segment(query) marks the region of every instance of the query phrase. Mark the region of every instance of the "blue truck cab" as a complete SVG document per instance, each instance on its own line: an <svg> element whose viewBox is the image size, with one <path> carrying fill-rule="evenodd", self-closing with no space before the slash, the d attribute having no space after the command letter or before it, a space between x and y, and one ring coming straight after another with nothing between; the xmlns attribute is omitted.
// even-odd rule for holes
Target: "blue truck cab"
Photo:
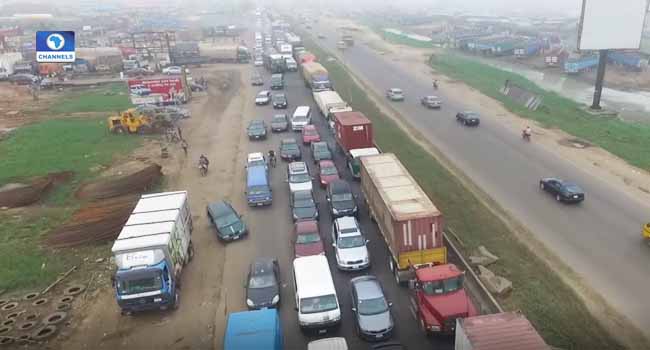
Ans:
<svg viewBox="0 0 650 350"><path fill-rule="evenodd" d="M255 206L270 205L272 202L272 191L266 167L262 166L253 166L247 168L247 184L246 191L247 201L249 206Z"/></svg>
<svg viewBox="0 0 650 350"><path fill-rule="evenodd" d="M276 309L264 309L260 310L229 313L226 327L224 341L224 350L246 350L253 349L276 350L282 350L284 347L283 335L279 315Z"/></svg>

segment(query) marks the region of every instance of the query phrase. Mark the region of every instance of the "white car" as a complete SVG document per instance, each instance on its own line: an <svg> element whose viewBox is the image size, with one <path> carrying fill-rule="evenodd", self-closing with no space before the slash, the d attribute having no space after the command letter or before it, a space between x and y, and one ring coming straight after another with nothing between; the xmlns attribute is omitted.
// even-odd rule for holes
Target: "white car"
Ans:
<svg viewBox="0 0 650 350"><path fill-rule="evenodd" d="M7 70L5 68L1 67L0 68L0 80L5 80L9 78L9 74Z"/></svg>
<svg viewBox="0 0 650 350"><path fill-rule="evenodd" d="M257 105L265 105L269 103L271 99L271 92L267 90L263 90L258 93L255 99L256 106Z"/></svg>
<svg viewBox="0 0 650 350"><path fill-rule="evenodd" d="M147 87L146 87L143 85L132 85L130 89L130 93L134 95L142 96L146 96L150 94L151 94L152 90Z"/></svg>
<svg viewBox="0 0 650 350"><path fill-rule="evenodd" d="M298 191L305 190L312 191L312 178L307 167L306 163L301 161L302 162L293 162L288 164L287 169L287 179L291 193Z"/></svg>
<svg viewBox="0 0 650 350"><path fill-rule="evenodd" d="M254 66L256 67L260 67L264 65L264 64L263 60L259 59L255 59L254 62Z"/></svg>
<svg viewBox="0 0 650 350"><path fill-rule="evenodd" d="M370 265L369 255L367 247L367 241L361 232L358 222L355 217L345 216L335 220L332 226L332 240L336 258L337 266L340 270L356 271L368 268Z"/></svg>
<svg viewBox="0 0 650 350"><path fill-rule="evenodd" d="M263 166L268 169L267 163L264 154L260 152L256 152L252 153L249 153L247 159L247 167L258 166Z"/></svg>
<svg viewBox="0 0 650 350"><path fill-rule="evenodd" d="M393 101L403 101L404 99L404 94L402 90L398 88L391 88L387 90L386 94L387 98Z"/></svg>
<svg viewBox="0 0 650 350"><path fill-rule="evenodd" d="M169 66L171 67L167 67L163 68L162 72L163 74L172 75L178 75L182 74L182 67L178 66Z"/></svg>

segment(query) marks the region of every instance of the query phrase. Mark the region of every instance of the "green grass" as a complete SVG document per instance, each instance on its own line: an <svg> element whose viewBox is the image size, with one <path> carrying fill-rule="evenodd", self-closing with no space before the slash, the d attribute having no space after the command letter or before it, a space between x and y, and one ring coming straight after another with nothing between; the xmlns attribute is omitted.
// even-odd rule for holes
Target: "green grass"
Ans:
<svg viewBox="0 0 650 350"><path fill-rule="evenodd" d="M444 213L446 222L465 242L464 252L465 257L479 245L483 245L502 258L493 269L497 273L510 279L514 285L514 291L506 298L501 298L500 302L508 310L522 310L549 344L566 349L618 349L622 348L591 315L572 289L568 286L510 232L504 223L487 208L451 173L414 141L374 104L363 90L350 77L346 70L336 62L331 62L321 59L322 64L329 70L330 77L342 98L350 102L353 108L362 112L372 120L376 141L383 151L395 153L419 183L440 210ZM312 40L303 33L303 42L308 49L321 58L330 56L314 44Z"/></svg>
<svg viewBox="0 0 650 350"><path fill-rule="evenodd" d="M386 32L380 29L376 31L383 39L391 43L395 44L408 46L418 48L432 48L433 44L430 42L424 42L413 39L403 36L388 32Z"/></svg>
<svg viewBox="0 0 650 350"><path fill-rule="evenodd" d="M52 114L64 114L86 112L114 112L133 107L130 101L128 91L124 83L114 83L89 89L84 89L74 90L68 93L58 101L49 109Z"/></svg>
<svg viewBox="0 0 650 350"><path fill-rule="evenodd" d="M585 140L606 150L635 166L645 169L650 170L650 133L650 124L639 122L625 122L615 118L595 117L583 111L578 103L552 92L544 90L520 75L506 71L456 55L450 53L436 56L433 61L432 67L448 76L462 81L475 88L484 94L502 102L506 108L522 117L534 120L549 128L558 128L570 134ZM514 102L498 91L507 79L531 91L543 96L542 106L536 111L532 111Z"/></svg>

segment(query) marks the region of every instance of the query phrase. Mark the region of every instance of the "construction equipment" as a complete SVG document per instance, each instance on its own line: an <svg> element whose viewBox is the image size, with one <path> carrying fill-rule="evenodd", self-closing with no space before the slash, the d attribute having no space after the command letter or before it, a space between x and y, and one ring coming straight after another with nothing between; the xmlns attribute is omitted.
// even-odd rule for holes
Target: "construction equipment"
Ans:
<svg viewBox="0 0 650 350"><path fill-rule="evenodd" d="M140 113L137 109L133 108L122 112L118 116L114 115L108 118L108 127L111 132L115 134L122 134L127 133L136 134L148 134L161 131L166 128L175 127L174 122L172 117L165 113Z"/></svg>

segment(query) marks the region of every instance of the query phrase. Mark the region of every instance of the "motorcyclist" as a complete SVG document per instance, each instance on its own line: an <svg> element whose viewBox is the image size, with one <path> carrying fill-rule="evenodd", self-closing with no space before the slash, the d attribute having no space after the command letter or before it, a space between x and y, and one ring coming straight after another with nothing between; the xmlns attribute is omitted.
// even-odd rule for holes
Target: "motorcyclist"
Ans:
<svg viewBox="0 0 650 350"><path fill-rule="evenodd" d="M532 134L532 130L530 126L527 126L522 132L522 137L528 139L530 139L530 137Z"/></svg>
<svg viewBox="0 0 650 350"><path fill-rule="evenodd" d="M203 154L201 154L199 160L199 165L203 165L203 163L206 167L206 169L209 165L209 161L205 155Z"/></svg>
<svg viewBox="0 0 650 350"><path fill-rule="evenodd" d="M438 88L438 82L439 81L435 80L433 82L433 88L437 90Z"/></svg>

